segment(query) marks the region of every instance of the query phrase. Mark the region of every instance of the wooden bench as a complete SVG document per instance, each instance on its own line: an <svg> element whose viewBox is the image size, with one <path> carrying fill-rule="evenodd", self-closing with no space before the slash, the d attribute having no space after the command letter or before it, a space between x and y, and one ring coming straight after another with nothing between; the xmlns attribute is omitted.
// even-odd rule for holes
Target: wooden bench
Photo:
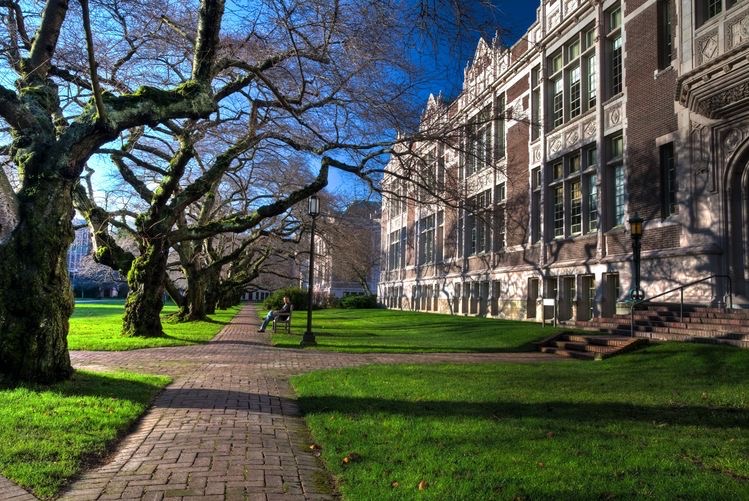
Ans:
<svg viewBox="0 0 749 501"><path fill-rule="evenodd" d="M274 318L272 322L272 331L275 333L277 329L277 323L283 324L286 333L290 333L290 324L293 307L287 312L281 313Z"/></svg>

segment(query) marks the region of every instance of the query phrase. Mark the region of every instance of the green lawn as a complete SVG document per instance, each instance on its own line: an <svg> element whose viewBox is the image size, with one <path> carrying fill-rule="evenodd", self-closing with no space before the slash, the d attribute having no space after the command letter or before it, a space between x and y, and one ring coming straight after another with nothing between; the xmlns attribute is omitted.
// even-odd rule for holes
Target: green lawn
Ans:
<svg viewBox="0 0 749 501"><path fill-rule="evenodd" d="M318 349L334 351L359 352L480 352L525 351L532 349L531 343L549 336L560 329L533 323L404 311L377 309L366 310L348 309L313 310L313 327ZM306 328L306 312L299 311L292 316L291 335L279 333L272 335L273 344L280 347L297 347ZM265 315L264 311L258 310L258 314Z"/></svg>
<svg viewBox="0 0 749 501"><path fill-rule="evenodd" d="M153 398L169 381L168 377L140 375L122 372L116 373L95 373L79 371L68 381L50 386L22 386L14 388L0 387L0 474L44 499L52 498L62 486L86 466L104 457L110 445L123 435L150 404Z"/></svg>
<svg viewBox="0 0 749 501"><path fill-rule="evenodd" d="M92 350L115 351L157 347L189 345L208 342L236 315L240 307L233 307L227 310L220 310L207 321L191 322L172 322L165 317L179 310L173 305L166 305L162 313L162 323L166 336L155 338L123 337L120 334L124 309L124 300L101 300L92 302L76 302L74 314L70 320L70 329L68 337L69 350Z"/></svg>
<svg viewBox="0 0 749 501"><path fill-rule="evenodd" d="M446 500L511 499L665 499L726 500L749 499L749 351L710 345L664 344L599 362L562 361L535 365L514 364L375 366L313 373L292 379L308 424L330 470L335 474L345 499L423 499ZM417 487L422 480L428 485L421 493ZM352 452L356 461L342 462Z"/></svg>

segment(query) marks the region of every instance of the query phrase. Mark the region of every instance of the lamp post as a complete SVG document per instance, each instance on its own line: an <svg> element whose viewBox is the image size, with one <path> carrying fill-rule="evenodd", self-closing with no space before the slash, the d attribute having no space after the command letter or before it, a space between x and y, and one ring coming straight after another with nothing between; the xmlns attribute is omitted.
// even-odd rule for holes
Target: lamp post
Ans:
<svg viewBox="0 0 749 501"><path fill-rule="evenodd" d="M644 297L644 292L640 287L641 244L641 240L643 233L643 219L636 213L628 220L630 227L630 231L632 242L633 255L634 273L634 278L632 288L630 292L630 298L634 301L641 301Z"/></svg>
<svg viewBox="0 0 749 501"><path fill-rule="evenodd" d="M308 277L307 320L307 327L300 344L303 347L317 344L312 330L312 312L313 290L314 266L314 242L315 224L316 218L320 212L320 200L318 196L313 195L308 198L308 213L312 218L310 237L309 275Z"/></svg>

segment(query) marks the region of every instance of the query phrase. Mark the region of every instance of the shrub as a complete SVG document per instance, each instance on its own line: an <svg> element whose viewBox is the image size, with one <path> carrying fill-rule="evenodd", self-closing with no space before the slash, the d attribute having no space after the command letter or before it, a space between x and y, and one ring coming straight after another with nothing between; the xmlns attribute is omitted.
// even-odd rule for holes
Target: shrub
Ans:
<svg viewBox="0 0 749 501"><path fill-rule="evenodd" d="M295 311L302 310L307 308L307 292L297 287L286 287L275 291L263 301L263 305L267 310L276 309L280 309L283 303L283 297L288 295Z"/></svg>
<svg viewBox="0 0 749 501"><path fill-rule="evenodd" d="M378 308L377 297L374 295L350 295L344 297L341 301L341 306L344 308L361 309Z"/></svg>

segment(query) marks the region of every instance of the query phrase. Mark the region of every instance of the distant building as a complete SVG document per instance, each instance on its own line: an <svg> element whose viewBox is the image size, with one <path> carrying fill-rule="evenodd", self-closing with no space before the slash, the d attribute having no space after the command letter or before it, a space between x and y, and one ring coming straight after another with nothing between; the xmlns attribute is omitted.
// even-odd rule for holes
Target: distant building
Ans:
<svg viewBox="0 0 749 501"><path fill-rule="evenodd" d="M559 320L583 320L614 315L616 303L628 299L634 278L628 220L637 213L646 221L642 247L642 288L649 297L712 275L730 276L734 305L749 305L749 2L734 0L675 0L621 1L543 0L537 11L537 20L512 48L480 39L474 58L465 71L462 93L450 103L430 97L422 126L451 125L462 133L459 141L424 140L410 164L394 157L382 182L389 195L383 201L383 264L378 295L389 307L519 319L540 319L543 298L555 299ZM728 281L714 277L684 291L687 301L721 303L727 299ZM453 204L445 204L424 192L413 182L414 174L434 192L460 194ZM679 299L677 291L661 300Z"/></svg>
<svg viewBox="0 0 749 501"><path fill-rule="evenodd" d="M363 201L355 201L340 212L318 217L315 241L315 257L314 290L319 300L329 297L339 298L354 294L376 294L380 271L380 206L379 202ZM300 286L306 289L308 280L308 252L300 255L306 261L299 266ZM308 242L302 245L305 250L309 246Z"/></svg>
<svg viewBox="0 0 749 501"><path fill-rule="evenodd" d="M68 251L68 270L72 279L75 275L80 269L84 258L89 255L92 251L91 233L85 221L81 219L73 219L73 225L75 229L76 227L74 240Z"/></svg>

